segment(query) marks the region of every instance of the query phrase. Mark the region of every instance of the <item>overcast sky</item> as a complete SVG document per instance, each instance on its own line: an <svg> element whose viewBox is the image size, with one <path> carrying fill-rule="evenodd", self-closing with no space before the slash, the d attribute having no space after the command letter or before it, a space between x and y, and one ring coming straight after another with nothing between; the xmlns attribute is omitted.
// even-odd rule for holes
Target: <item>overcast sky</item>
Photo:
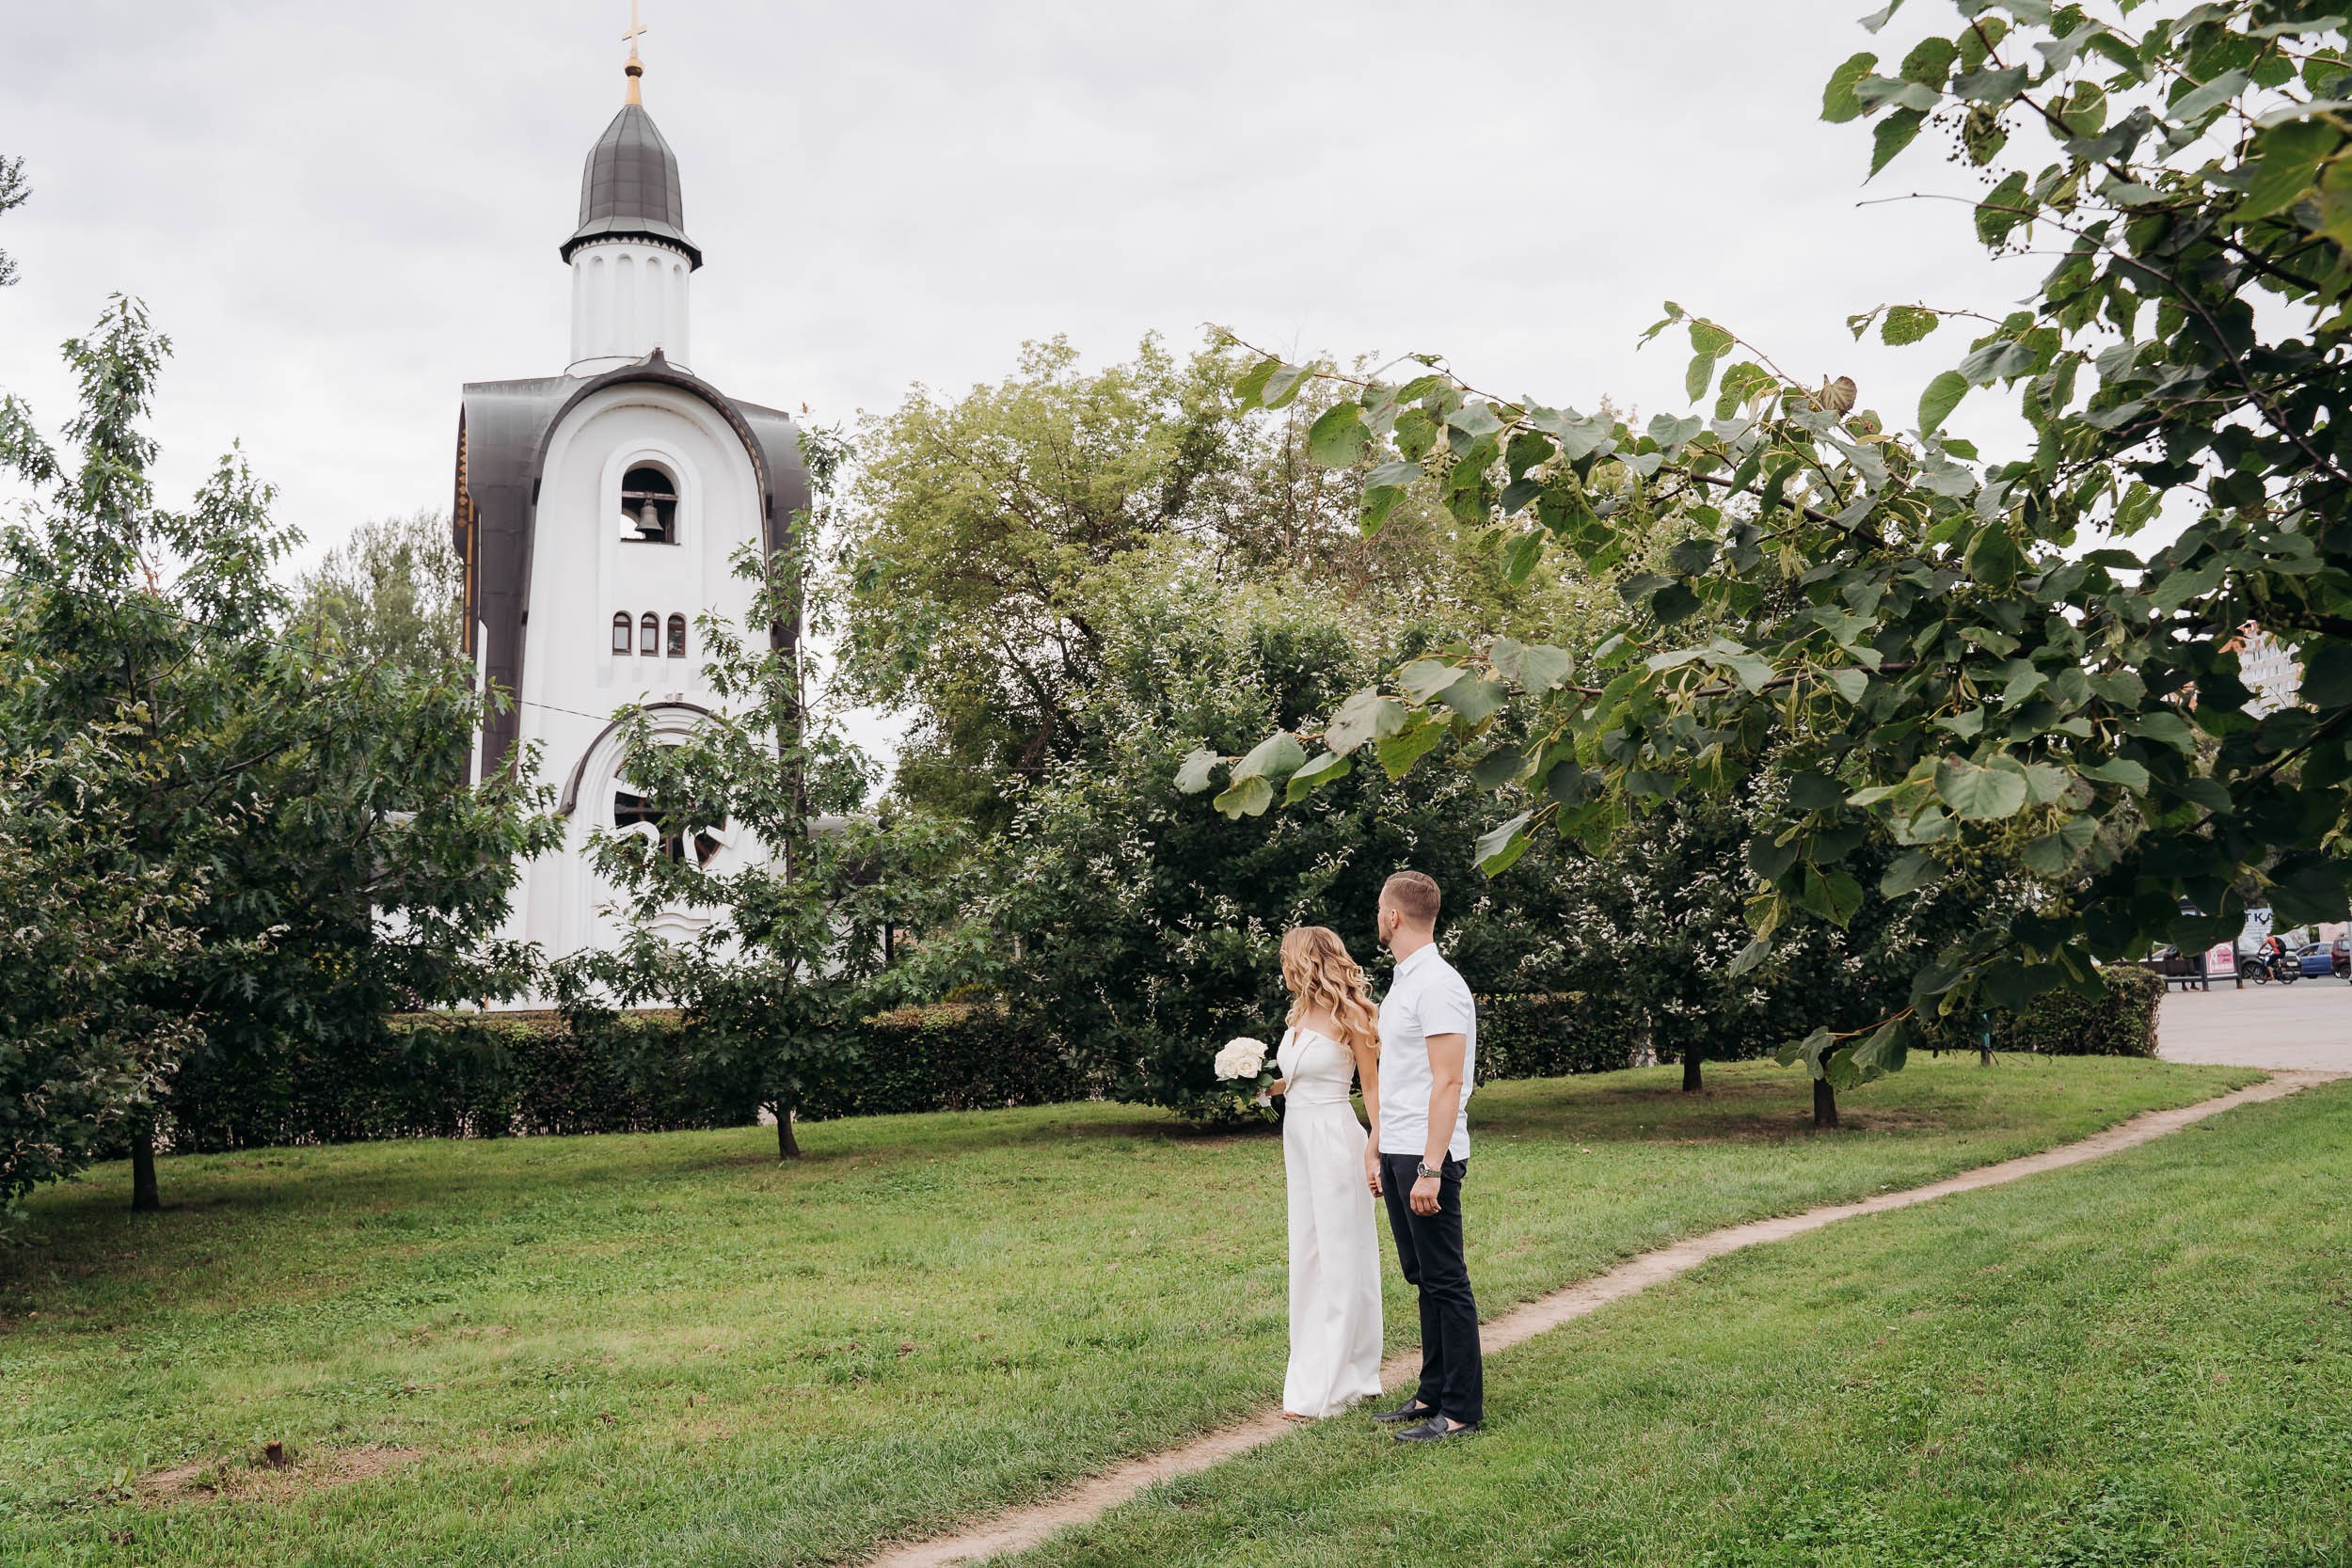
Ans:
<svg viewBox="0 0 2352 1568"><path fill-rule="evenodd" d="M1820 82L1857 48L1899 56L1912 36L1870 40L1852 23L1862 0L1133 4L644 0L645 103L681 160L689 230L707 258L694 283L693 369L733 394L839 422L893 406L914 382L952 391L1008 373L1023 340L1065 334L1093 361L1121 357L1147 330L1189 347L1211 320L1283 351L1441 351L1477 386L1588 407L1605 393L1645 412L1678 404L1686 346L1634 342L1669 296L1763 344L1792 375L1854 374L1866 403L1908 424L1921 385L1962 351L1952 333L1904 352L1851 342L1842 318L1889 299L2001 309L2047 261L1987 262L1949 201L1859 205L1863 198L1973 188L1925 142L1867 192L1867 127L1818 122ZM71 411L56 344L91 323L111 290L143 295L178 347L160 399L167 496L179 496L237 437L318 550L370 515L447 505L460 384L561 372L568 354L568 277L555 251L576 223L580 161L621 101L627 0L320 5L313 0L108 0L12 9L0 152L24 156L35 198L0 224L24 281L0 294L0 388L27 395L52 431ZM1921 3L1916 26L1950 22L1948 8Z"/></svg>

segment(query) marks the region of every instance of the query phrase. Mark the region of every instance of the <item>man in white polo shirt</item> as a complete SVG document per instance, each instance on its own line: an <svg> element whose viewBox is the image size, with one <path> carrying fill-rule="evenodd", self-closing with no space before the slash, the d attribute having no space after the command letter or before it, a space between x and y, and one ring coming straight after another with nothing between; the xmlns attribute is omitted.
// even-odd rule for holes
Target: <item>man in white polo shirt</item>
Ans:
<svg viewBox="0 0 2352 1568"><path fill-rule="evenodd" d="M1476 1022L1472 993L1433 942L1441 896L1437 883L1425 874L1406 870L1390 878L1380 894L1377 932L1397 961L1379 1016L1380 1175L1376 1190L1384 1198L1404 1275L1418 1290L1423 1351L1421 1380L1414 1397L1375 1419L1398 1426L1399 1441L1435 1442L1475 1431L1483 1418L1483 1381L1476 1305L1466 1268L1460 1191L1470 1152L1466 1108L1474 1078Z"/></svg>

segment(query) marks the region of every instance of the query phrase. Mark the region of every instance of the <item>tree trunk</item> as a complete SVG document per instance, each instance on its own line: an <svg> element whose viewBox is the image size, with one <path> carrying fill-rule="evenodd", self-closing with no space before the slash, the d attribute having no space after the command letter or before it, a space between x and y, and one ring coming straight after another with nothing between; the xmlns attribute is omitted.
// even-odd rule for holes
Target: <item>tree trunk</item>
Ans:
<svg viewBox="0 0 2352 1568"><path fill-rule="evenodd" d="M788 1101L779 1101L774 1107L780 1162L797 1161L803 1156L793 1130L793 1108Z"/></svg>
<svg viewBox="0 0 2352 1568"><path fill-rule="evenodd" d="M1698 1093L1703 1089L1701 1070L1702 1052L1695 1044L1686 1044L1681 1053L1682 1076L1681 1090L1685 1093Z"/></svg>
<svg viewBox="0 0 2352 1568"><path fill-rule="evenodd" d="M776 850L783 856L787 880L798 880L805 872L807 836L809 832L806 767L806 703L803 641L805 607L801 525L811 518L794 516L784 555L785 576L777 581L777 555L771 555L768 565L775 620L771 623L771 645L784 662L787 676L772 694L776 699L773 720L790 807L790 821ZM780 1127L788 1118L779 1116Z"/></svg>
<svg viewBox="0 0 2352 1568"><path fill-rule="evenodd" d="M1816 1129L1836 1128L1839 1124L1835 1091L1825 1079L1813 1080L1813 1124Z"/></svg>
<svg viewBox="0 0 2352 1568"><path fill-rule="evenodd" d="M160 1210L159 1190L155 1166L154 1130L151 1122L143 1122L134 1132L132 1141L133 1183L132 1208L134 1212L156 1212Z"/></svg>

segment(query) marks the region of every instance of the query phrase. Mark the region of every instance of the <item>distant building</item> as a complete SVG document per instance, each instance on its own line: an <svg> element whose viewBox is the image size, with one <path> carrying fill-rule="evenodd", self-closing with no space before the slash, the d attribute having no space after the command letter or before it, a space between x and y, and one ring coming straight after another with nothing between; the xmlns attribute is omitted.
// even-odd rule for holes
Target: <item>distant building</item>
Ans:
<svg viewBox="0 0 2352 1568"><path fill-rule="evenodd" d="M2295 705L2299 700L2301 667L2288 648L2253 623L2248 623L2239 636L2224 646L2239 653L2241 681L2255 694L2247 706L2249 714L2259 717Z"/></svg>

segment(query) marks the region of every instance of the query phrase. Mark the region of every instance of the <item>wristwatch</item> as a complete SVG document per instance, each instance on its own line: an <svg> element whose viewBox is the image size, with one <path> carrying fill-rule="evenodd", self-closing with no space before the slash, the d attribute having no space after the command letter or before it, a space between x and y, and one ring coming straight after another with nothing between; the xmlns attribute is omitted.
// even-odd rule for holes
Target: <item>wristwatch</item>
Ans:
<svg viewBox="0 0 2352 1568"><path fill-rule="evenodd" d="M1443 1173L1441 1169L1430 1167L1425 1162L1416 1160L1416 1173L1418 1178L1428 1179L1442 1179Z"/></svg>

